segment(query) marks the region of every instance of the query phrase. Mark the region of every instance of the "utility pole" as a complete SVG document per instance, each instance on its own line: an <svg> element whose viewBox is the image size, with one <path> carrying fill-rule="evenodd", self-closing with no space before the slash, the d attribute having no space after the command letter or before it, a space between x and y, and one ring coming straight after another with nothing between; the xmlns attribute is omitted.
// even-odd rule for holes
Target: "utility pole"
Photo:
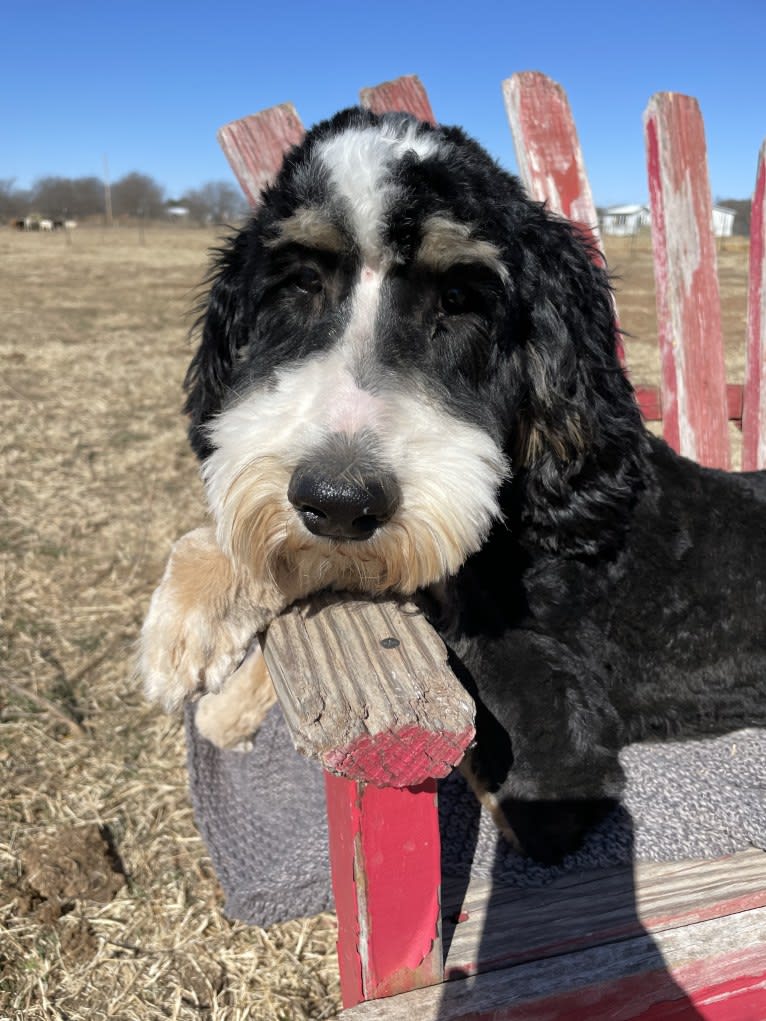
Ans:
<svg viewBox="0 0 766 1021"><path fill-rule="evenodd" d="M104 175L105 214L105 220L106 226L113 227L113 220L111 196L111 190L109 178L108 158L105 153L103 157Z"/></svg>

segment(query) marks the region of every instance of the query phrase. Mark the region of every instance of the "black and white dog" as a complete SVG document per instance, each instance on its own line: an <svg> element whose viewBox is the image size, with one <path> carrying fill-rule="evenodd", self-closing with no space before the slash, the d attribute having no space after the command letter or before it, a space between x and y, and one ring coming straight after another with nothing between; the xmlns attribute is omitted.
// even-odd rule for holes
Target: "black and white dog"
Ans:
<svg viewBox="0 0 766 1021"><path fill-rule="evenodd" d="M458 128L433 128L404 115L378 116L353 108L315 127L289 156L255 216L221 251L211 277L199 346L186 378L191 442L200 460L216 528L192 533L177 543L144 627L142 654L147 691L172 707L193 691L215 691L237 667L252 636L294 599L323 588L416 594L447 643L455 670L478 701L478 738L472 766L524 850L546 861L561 857L621 793L620 747L639 738L708 734L766 722L766 475L705 471L648 434L616 354L616 331L608 277L577 230L525 196L520 185ZM244 727L257 723L268 700L253 670L243 684L258 696Z"/></svg>

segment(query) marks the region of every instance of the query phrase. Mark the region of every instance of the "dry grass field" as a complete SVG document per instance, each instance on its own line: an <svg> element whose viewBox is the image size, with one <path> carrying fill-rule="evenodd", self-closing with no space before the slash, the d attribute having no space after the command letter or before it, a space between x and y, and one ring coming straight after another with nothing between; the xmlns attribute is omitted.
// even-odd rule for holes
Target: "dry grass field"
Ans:
<svg viewBox="0 0 766 1021"><path fill-rule="evenodd" d="M189 358L188 316L214 235L199 231L148 229L143 244L133 230L92 230L72 236L0 232L1 557L0 719L0 1018L141 1021L164 1019L219 1021L319 1019L335 1016L339 1005L332 916L321 916L263 930L229 922L221 913L222 897L187 803L182 727L143 702L130 673L132 645L172 540L204 518L202 495L180 413L182 377ZM649 241L608 245L609 262L619 275L618 300L634 382L657 381L658 366ZM742 380L747 253L743 243L731 242L719 253L730 380Z"/></svg>

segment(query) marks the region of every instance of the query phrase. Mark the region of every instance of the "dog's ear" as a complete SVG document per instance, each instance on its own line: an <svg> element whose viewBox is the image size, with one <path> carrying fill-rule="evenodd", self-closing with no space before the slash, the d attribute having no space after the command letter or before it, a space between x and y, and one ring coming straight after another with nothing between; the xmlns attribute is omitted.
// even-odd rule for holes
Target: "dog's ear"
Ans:
<svg viewBox="0 0 766 1021"><path fill-rule="evenodd" d="M205 281L206 293L200 304L199 315L192 332L200 337L199 344L187 371L184 384L187 395L184 410L190 419L189 440L195 452L202 460L212 451L204 426L221 408L230 388L232 371L238 352L247 344L248 328L246 275L250 237L249 228L244 228L235 234L218 250L210 273Z"/></svg>
<svg viewBox="0 0 766 1021"><path fill-rule="evenodd" d="M550 214L541 206L531 204L526 222L515 230L520 242L512 266L521 312L522 367L525 393L512 436L511 458L524 476L526 522L549 549L596 553L625 531L626 505L632 502L640 482L646 441L635 396L619 362L617 350L618 331L608 276L595 246L572 224Z"/></svg>

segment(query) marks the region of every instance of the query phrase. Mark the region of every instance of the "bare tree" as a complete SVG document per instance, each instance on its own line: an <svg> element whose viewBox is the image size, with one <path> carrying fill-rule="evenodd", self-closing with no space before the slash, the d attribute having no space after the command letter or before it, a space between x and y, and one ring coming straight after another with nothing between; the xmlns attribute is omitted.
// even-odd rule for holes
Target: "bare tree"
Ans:
<svg viewBox="0 0 766 1021"><path fill-rule="evenodd" d="M81 218L103 212L103 194L101 184L97 177L68 178L53 176L39 178L33 186L31 200L36 211L51 218Z"/></svg>
<svg viewBox="0 0 766 1021"><path fill-rule="evenodd" d="M115 216L125 215L152 218L160 217L164 210L164 190L152 177L134 171L124 176L111 185L112 208Z"/></svg>
<svg viewBox="0 0 766 1021"><path fill-rule="evenodd" d="M247 214L249 208L241 192L228 181L210 181L196 189L188 190L180 202L189 209L190 218L201 224L231 224L243 219Z"/></svg>
<svg viewBox="0 0 766 1021"><path fill-rule="evenodd" d="M25 215L30 210L30 193L26 190L15 188L15 178L8 179L0 179L0 223Z"/></svg>

